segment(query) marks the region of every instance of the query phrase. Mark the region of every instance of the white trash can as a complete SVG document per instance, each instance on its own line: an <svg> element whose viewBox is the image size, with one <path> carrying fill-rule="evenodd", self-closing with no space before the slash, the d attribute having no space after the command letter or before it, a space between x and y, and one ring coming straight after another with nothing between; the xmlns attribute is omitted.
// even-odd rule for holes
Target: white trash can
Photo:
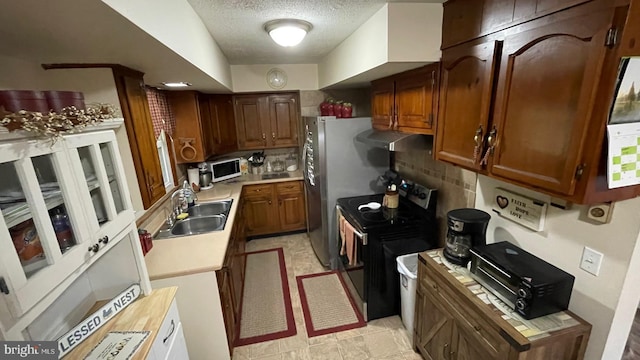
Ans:
<svg viewBox="0 0 640 360"><path fill-rule="evenodd" d="M416 294L418 259L418 253L411 254L403 255L397 257L397 269L400 275L401 314L403 324L410 334L413 334L414 324L414 318Z"/></svg>

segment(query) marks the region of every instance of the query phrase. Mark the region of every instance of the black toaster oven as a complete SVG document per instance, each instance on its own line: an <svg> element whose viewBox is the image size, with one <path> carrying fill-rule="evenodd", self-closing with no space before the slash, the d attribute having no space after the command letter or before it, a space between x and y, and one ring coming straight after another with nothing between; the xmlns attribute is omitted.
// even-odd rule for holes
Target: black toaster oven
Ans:
<svg viewBox="0 0 640 360"><path fill-rule="evenodd" d="M508 242L501 242L473 247L471 251L472 256L470 269L472 277L496 296L512 307L521 316L526 319L530 319L561 311L567 309L570 299L574 280L573 276L516 246Z"/></svg>

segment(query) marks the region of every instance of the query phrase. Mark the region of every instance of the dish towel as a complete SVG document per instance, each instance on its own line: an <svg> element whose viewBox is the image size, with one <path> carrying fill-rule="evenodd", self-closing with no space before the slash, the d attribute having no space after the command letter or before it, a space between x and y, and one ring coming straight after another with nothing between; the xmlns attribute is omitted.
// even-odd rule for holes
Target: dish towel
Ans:
<svg viewBox="0 0 640 360"><path fill-rule="evenodd" d="M350 266L356 265L357 261L357 242L355 239L355 230L351 224L347 221L346 221L342 215L340 215L339 222L340 233L341 239L341 246L340 255L346 255Z"/></svg>

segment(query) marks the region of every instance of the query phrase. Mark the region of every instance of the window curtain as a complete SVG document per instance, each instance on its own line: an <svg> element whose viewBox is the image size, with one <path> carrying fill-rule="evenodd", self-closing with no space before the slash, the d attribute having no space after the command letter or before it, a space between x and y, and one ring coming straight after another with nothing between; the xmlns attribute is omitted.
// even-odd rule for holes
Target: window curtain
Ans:
<svg viewBox="0 0 640 360"><path fill-rule="evenodd" d="M176 126L176 120L169 104L166 92L147 86L146 89L147 98L149 103L150 111L153 124L154 136L157 138L163 128L163 119L165 123L164 128L165 132L172 136Z"/></svg>

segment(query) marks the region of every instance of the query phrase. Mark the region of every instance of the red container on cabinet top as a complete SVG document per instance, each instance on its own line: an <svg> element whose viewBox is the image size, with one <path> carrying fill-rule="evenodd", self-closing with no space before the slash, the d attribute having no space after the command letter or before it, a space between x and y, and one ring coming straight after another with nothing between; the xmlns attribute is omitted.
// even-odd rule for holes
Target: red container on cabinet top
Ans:
<svg viewBox="0 0 640 360"><path fill-rule="evenodd" d="M85 108L84 96L82 92L66 91L43 91L45 96L49 107L52 111L56 112L60 112L62 108L71 106L75 106L79 110L84 110Z"/></svg>
<svg viewBox="0 0 640 360"><path fill-rule="evenodd" d="M0 92L0 106L4 107L5 110L9 112L16 112L23 110L38 112L45 114L49 113L49 106L44 93L40 91L22 90L4 90Z"/></svg>

